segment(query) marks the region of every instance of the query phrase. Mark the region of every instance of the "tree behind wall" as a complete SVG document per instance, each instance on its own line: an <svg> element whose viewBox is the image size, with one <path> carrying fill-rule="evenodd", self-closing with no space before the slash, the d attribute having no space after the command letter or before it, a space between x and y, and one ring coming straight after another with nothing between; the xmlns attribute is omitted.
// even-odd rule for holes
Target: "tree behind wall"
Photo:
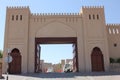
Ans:
<svg viewBox="0 0 120 80"><path fill-rule="evenodd" d="M0 51L0 58L4 57L3 56L3 53L1 49Z"/></svg>
<svg viewBox="0 0 120 80"><path fill-rule="evenodd" d="M115 59L114 58L110 58L110 63L115 63Z"/></svg>
<svg viewBox="0 0 120 80"><path fill-rule="evenodd" d="M118 58L117 61L117 63L120 63L120 58Z"/></svg>

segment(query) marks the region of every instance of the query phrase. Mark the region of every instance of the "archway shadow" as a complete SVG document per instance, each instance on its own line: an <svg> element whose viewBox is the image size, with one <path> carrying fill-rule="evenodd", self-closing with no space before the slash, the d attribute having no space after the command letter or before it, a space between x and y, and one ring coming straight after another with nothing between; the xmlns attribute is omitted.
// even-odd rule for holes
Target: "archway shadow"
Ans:
<svg viewBox="0 0 120 80"><path fill-rule="evenodd" d="M76 72L74 73L31 73L16 75L17 76L24 76L29 77L42 78L74 78L80 76L78 77L82 76L80 77L93 76L107 76L120 75L120 72L88 72L90 73L82 72ZM13 74L12 73L12 75L13 75Z"/></svg>

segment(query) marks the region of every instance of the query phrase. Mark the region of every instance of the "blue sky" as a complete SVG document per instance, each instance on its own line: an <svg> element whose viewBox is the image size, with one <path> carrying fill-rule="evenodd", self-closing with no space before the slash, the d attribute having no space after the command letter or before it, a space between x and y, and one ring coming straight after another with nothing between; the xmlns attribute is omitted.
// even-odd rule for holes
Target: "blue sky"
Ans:
<svg viewBox="0 0 120 80"><path fill-rule="evenodd" d="M0 37L0 50L3 50L4 36L5 23L6 7L9 6L29 6L29 7L31 11L31 13L79 13L81 9L82 6L104 6L105 10L105 13L106 23L120 23L120 0L0 0L0 30L1 28ZM68 48L70 51L70 46Z"/></svg>
<svg viewBox="0 0 120 80"><path fill-rule="evenodd" d="M55 64L58 63L60 63L61 59L72 59L73 57L73 52L72 54L73 51L72 44L44 44L40 45L41 47L41 58L39 59L45 60L45 62L51 63L51 62ZM66 56L63 56L64 55Z"/></svg>

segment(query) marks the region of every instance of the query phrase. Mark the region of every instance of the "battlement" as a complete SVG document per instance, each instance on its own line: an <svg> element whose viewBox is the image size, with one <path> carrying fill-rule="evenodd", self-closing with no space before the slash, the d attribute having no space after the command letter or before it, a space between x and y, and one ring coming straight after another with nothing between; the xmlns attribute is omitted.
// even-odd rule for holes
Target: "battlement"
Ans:
<svg viewBox="0 0 120 80"><path fill-rule="evenodd" d="M100 8L104 8L104 6L82 6L83 10L85 8L89 9Z"/></svg>
<svg viewBox="0 0 120 80"><path fill-rule="evenodd" d="M79 13L32 13L31 16L60 16L58 15L63 16L63 15L66 16L70 16L68 15L73 16L81 16L81 14Z"/></svg>
<svg viewBox="0 0 120 80"><path fill-rule="evenodd" d="M29 9L29 6L7 6L7 9Z"/></svg>
<svg viewBox="0 0 120 80"><path fill-rule="evenodd" d="M106 26L120 26L120 24L106 24Z"/></svg>

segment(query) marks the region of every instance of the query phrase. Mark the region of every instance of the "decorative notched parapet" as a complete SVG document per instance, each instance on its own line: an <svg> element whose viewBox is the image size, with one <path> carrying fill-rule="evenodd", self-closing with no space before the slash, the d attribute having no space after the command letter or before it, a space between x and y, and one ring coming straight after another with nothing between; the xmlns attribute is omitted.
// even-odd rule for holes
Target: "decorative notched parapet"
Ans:
<svg viewBox="0 0 120 80"><path fill-rule="evenodd" d="M29 6L7 6L7 9L27 9L25 8L29 9Z"/></svg>
<svg viewBox="0 0 120 80"><path fill-rule="evenodd" d="M108 24L105 26L112 26L112 27L116 26L120 26L120 24Z"/></svg>
<svg viewBox="0 0 120 80"><path fill-rule="evenodd" d="M70 16L68 15L73 16L81 16L81 14L79 13L32 13L31 16Z"/></svg>
<svg viewBox="0 0 120 80"><path fill-rule="evenodd" d="M93 8L91 9L98 8L104 8L104 6L82 6L83 10L84 8L88 9L90 9Z"/></svg>

